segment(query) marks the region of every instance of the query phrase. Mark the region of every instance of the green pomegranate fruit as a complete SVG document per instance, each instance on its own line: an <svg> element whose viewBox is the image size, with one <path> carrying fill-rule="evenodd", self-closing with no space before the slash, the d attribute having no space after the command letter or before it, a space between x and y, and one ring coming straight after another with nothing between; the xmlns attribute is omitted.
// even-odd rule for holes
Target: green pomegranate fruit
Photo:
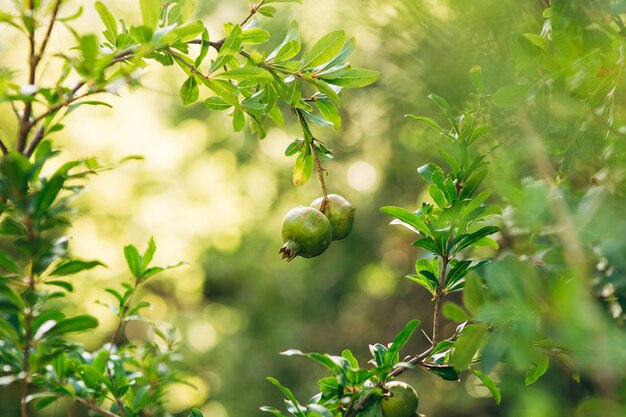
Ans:
<svg viewBox="0 0 626 417"><path fill-rule="evenodd" d="M386 395L381 399L383 416L386 417L413 417L417 412L417 408L419 403L416 391L409 385L400 381L393 381L386 384L385 389Z"/></svg>
<svg viewBox="0 0 626 417"><path fill-rule="evenodd" d="M341 196L336 194L328 194L328 203L323 211L324 215L329 219L332 228L333 240L340 240L346 238L351 232L354 221L354 209L350 202ZM320 197L312 202L310 206L318 209L319 210L323 201L323 197Z"/></svg>
<svg viewBox="0 0 626 417"><path fill-rule="evenodd" d="M332 238L332 230L330 222L320 211L310 207L299 206L290 210L286 215L282 224L282 236L285 243L278 252L289 261L298 256L306 258L311 258L319 255L325 251L330 245Z"/></svg>

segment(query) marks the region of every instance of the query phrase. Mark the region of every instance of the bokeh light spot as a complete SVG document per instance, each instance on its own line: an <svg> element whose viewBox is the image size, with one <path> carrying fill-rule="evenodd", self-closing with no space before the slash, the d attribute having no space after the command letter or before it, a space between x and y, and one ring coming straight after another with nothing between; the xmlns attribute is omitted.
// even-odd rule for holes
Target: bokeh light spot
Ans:
<svg viewBox="0 0 626 417"><path fill-rule="evenodd" d="M367 191L373 189L377 183L378 177L376 170L371 164L363 161L358 161L350 166L347 172L347 180L350 186L359 191Z"/></svg>

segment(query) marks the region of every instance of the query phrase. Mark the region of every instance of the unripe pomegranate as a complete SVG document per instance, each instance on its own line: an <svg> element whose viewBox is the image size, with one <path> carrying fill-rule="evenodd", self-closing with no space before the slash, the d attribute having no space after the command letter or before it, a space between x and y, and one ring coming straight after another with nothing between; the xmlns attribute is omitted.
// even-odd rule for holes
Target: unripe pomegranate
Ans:
<svg viewBox="0 0 626 417"><path fill-rule="evenodd" d="M332 231L330 222L320 211L310 207L299 206L290 210L286 215L282 224L282 238L285 243L278 252L289 261L298 256L306 258L311 258L319 255L325 251L330 245L332 238Z"/></svg>
<svg viewBox="0 0 626 417"><path fill-rule="evenodd" d="M386 384L385 388L386 394L381 400L382 408L383 417L412 417L416 414L418 405L419 403L417 394L413 387L401 381L393 381Z"/></svg>
<svg viewBox="0 0 626 417"><path fill-rule="evenodd" d="M328 194L328 202L323 211L324 215L329 219L332 229L333 240L340 240L346 238L351 232L354 221L354 214L355 210L351 204L351 203L341 196L336 194ZM320 197L312 202L310 206L318 209L319 210L323 201L323 197Z"/></svg>

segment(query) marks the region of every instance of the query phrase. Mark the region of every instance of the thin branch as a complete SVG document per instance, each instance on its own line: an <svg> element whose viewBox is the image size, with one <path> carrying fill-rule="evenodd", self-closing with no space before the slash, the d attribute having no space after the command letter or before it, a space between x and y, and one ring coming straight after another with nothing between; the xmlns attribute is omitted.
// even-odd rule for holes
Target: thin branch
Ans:
<svg viewBox="0 0 626 417"><path fill-rule="evenodd" d="M32 20L28 30L28 38L29 44L28 65L29 69L28 76L28 84L34 85L36 72L37 61L36 57L35 34L34 4L34 0L27 0L27 6ZM32 111L32 101L26 101L21 119L19 121L18 139L16 145L16 150L21 153L24 149L26 145L27 136L30 129L32 127L29 122Z"/></svg>
<svg viewBox="0 0 626 417"><path fill-rule="evenodd" d="M0 138L0 149L3 155L7 155L9 152L7 147L4 142Z"/></svg>
<svg viewBox="0 0 626 417"><path fill-rule="evenodd" d="M80 95L70 97L63 102L50 108L43 113L32 120L30 124L32 128L46 117L77 101L94 94L102 92L104 90L94 90L92 91L87 91ZM41 126L29 144L27 149L23 152L25 156L30 157L32 155L39 144L44 137L45 131L45 126ZM81 82L79 87L72 90L73 91L78 90L85 82Z"/></svg>
<svg viewBox="0 0 626 417"><path fill-rule="evenodd" d="M21 417L28 417L27 399L28 393L28 386L30 379L30 354L32 331L31 325L33 316L29 306L28 309L25 313L25 328L24 345L22 350L23 358L23 371L25 374L21 386Z"/></svg>
<svg viewBox="0 0 626 417"><path fill-rule="evenodd" d="M439 332L441 312L441 300L445 294L444 291L449 260L448 258L448 254L444 252L442 256L442 263L439 280L439 284L435 294L435 300L433 322L432 347L434 348L439 341Z"/></svg>
<svg viewBox="0 0 626 417"><path fill-rule="evenodd" d="M51 35L52 30L54 26L62 1L63 0L56 0L53 9L52 15L38 53L35 57L35 67L38 65L42 58Z"/></svg>
<svg viewBox="0 0 626 417"><path fill-rule="evenodd" d="M107 351L105 361L107 361L110 357L117 338L124 324L124 320L129 309L131 305L133 298L140 283L137 279L130 295L127 300L121 308L119 312L119 320L117 326L115 330L112 334ZM123 403L121 398L111 392L113 395L115 401L121 411L123 416L126 416L126 414ZM112 378L111 370L107 365L106 370L108 378Z"/></svg>
<svg viewBox="0 0 626 417"><path fill-rule="evenodd" d="M75 400L79 403L92 410L107 417L121 417L121 416L110 411L104 409L95 404L92 403L80 397L76 397Z"/></svg>
<svg viewBox="0 0 626 417"><path fill-rule="evenodd" d="M311 150L314 160L316 167L321 188L323 197L322 203L320 206L320 211L324 211L325 206L328 204L328 196L324 178L324 170L321 165L320 159L318 155L316 145L315 146L316 139L312 137L311 144Z"/></svg>
<svg viewBox="0 0 626 417"><path fill-rule="evenodd" d="M294 109L303 130L305 137L305 141L307 136L311 136L310 146L311 152L313 156L323 197L319 210L323 212L329 202L327 192L324 176L324 169L322 168L320 160L315 143L316 139L312 135L307 122L302 113L300 109Z"/></svg>
<svg viewBox="0 0 626 417"><path fill-rule="evenodd" d="M206 80L209 80L209 77L203 74L193 65L188 62L179 54L171 49L172 48L167 47L166 49L168 53L170 53L175 60L181 63L187 67L191 72L200 77Z"/></svg>
<svg viewBox="0 0 626 417"><path fill-rule="evenodd" d="M243 26L256 14L260 7L262 7L266 0L261 0L258 4L254 3L251 5L249 14L240 24L240 26Z"/></svg>

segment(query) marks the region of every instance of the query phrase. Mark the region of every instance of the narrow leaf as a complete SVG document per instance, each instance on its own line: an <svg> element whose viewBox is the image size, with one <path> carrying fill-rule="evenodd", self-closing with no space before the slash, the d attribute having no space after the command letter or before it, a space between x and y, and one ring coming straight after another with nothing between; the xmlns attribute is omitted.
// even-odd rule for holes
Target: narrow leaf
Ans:
<svg viewBox="0 0 626 417"><path fill-rule="evenodd" d="M310 177L313 171L314 164L314 160L312 154L308 153L305 155L302 153L300 153L297 158L296 162L294 166L293 175L292 181L295 186L300 186L306 183Z"/></svg>
<svg viewBox="0 0 626 417"><path fill-rule="evenodd" d="M549 361L548 357L543 356L538 360L534 363L531 366L528 370L525 377L525 385L530 385L537 381L541 376L543 376L548 369L549 365Z"/></svg>
<svg viewBox="0 0 626 417"><path fill-rule="evenodd" d="M182 101L184 105L189 105L197 101L199 97L199 90L197 82L194 76L189 76L182 86L181 85L180 94Z"/></svg>
<svg viewBox="0 0 626 417"><path fill-rule="evenodd" d="M86 261L80 260L69 260L62 263L55 268L50 274L52 276L65 276L70 275L86 270L91 269L97 266L105 266L103 263L97 260Z"/></svg>
<svg viewBox="0 0 626 417"><path fill-rule="evenodd" d="M501 394L499 390L493 381L489 377L478 370L474 369L471 369L471 372L478 377L481 381L488 389L492 395L497 405L499 405L501 401Z"/></svg>
<svg viewBox="0 0 626 417"><path fill-rule="evenodd" d="M335 57L341 50L344 43L345 37L344 31L339 30L327 34L318 40L309 51L304 54L301 62L300 69L304 70L316 67L326 63Z"/></svg>

